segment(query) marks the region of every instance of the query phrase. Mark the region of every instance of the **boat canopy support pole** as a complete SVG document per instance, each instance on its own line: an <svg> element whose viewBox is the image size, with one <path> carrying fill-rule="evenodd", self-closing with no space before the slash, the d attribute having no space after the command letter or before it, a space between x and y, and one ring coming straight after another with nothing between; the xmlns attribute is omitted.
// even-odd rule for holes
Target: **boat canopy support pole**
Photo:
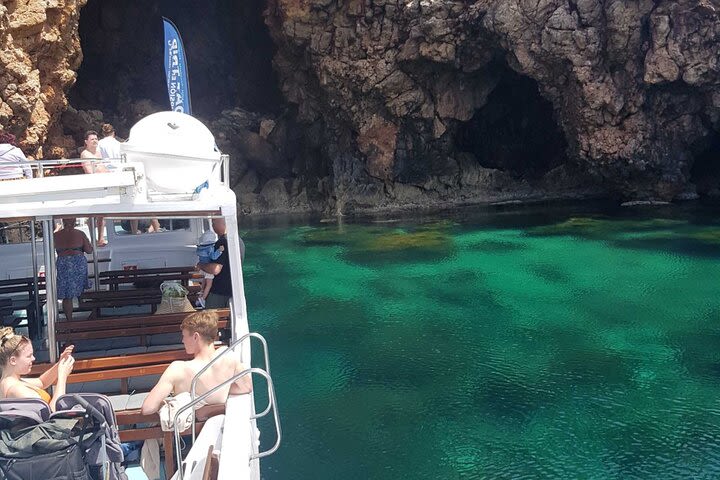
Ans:
<svg viewBox="0 0 720 480"><path fill-rule="evenodd" d="M37 233L34 219L31 219L30 223L31 243L32 265L33 271L34 289L33 294L34 292L35 327L35 332L37 338L41 338L42 328L42 310L39 299L38 273L37 250ZM30 327L28 324L28 328L30 331Z"/></svg>
<svg viewBox="0 0 720 480"><path fill-rule="evenodd" d="M51 363L56 362L58 357L55 330L55 326L57 318L57 309L56 268L54 252L54 222L52 217L40 217L37 219L42 221L44 242L43 243L46 283L47 326L49 358Z"/></svg>
<svg viewBox="0 0 720 480"><path fill-rule="evenodd" d="M94 286L93 291L98 292L100 287L98 265L97 250L96 227L96 218L92 215L89 219L90 226L89 230L91 243L92 246L93 264Z"/></svg>
<svg viewBox="0 0 720 480"><path fill-rule="evenodd" d="M226 186L230 187L230 159L229 155L221 155L222 165L222 181Z"/></svg>
<svg viewBox="0 0 720 480"><path fill-rule="evenodd" d="M233 215L223 215L226 221L229 261L231 265L241 267L231 269L231 282L233 295L231 299L232 327L232 341L234 341L250 332L247 315L246 302L242 272L242 260L240 257L241 246L240 245L239 227L236 215L233 211ZM246 344L241 347L241 359L244 364L250 365L250 357L249 338Z"/></svg>

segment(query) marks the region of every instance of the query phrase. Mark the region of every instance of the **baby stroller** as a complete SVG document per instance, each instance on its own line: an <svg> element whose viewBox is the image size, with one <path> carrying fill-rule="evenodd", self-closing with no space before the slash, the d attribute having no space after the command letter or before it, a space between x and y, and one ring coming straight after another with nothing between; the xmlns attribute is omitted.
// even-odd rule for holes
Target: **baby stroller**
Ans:
<svg viewBox="0 0 720 480"><path fill-rule="evenodd" d="M12 399L0 400L0 480L128 480L121 463L123 459L113 409L107 397L97 394L73 394L60 397L56 403L57 411L51 415L48 405L40 399Z"/></svg>

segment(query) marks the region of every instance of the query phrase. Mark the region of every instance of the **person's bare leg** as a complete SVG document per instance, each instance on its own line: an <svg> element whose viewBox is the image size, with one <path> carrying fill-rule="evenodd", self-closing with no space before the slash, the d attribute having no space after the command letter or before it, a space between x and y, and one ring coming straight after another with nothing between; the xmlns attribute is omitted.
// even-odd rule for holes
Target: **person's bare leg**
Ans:
<svg viewBox="0 0 720 480"><path fill-rule="evenodd" d="M63 299L62 302L62 307L67 321L72 321L73 305L73 299L71 298L69 299Z"/></svg>
<svg viewBox="0 0 720 480"><path fill-rule="evenodd" d="M158 219L154 218L150 220L150 227L148 228L148 232L150 233L159 232L161 227L159 223Z"/></svg>
<svg viewBox="0 0 720 480"><path fill-rule="evenodd" d="M203 287L201 295L204 300L208 297L211 287L212 287L213 279L207 278L205 278Z"/></svg>
<svg viewBox="0 0 720 480"><path fill-rule="evenodd" d="M139 221L137 220L130 220L129 222L130 226L131 234L140 234L139 227Z"/></svg>
<svg viewBox="0 0 720 480"><path fill-rule="evenodd" d="M107 244L104 234L104 230L105 224L104 217L98 216L96 217L97 235L97 246L103 246Z"/></svg>

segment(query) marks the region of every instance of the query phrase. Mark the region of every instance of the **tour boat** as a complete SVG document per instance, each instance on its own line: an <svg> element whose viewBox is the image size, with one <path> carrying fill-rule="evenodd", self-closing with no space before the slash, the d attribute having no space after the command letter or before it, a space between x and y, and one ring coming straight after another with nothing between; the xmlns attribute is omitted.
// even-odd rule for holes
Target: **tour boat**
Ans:
<svg viewBox="0 0 720 480"><path fill-rule="evenodd" d="M76 353L76 366L70 377L68 390L106 392L113 401L124 441L159 437L158 431L144 424L154 419L142 418L138 409L144 395L133 390L148 390L171 361L188 358L179 345L179 324L168 325L139 310L156 307L154 294L128 281L179 278L187 287L196 260L194 247L201 233L209 228L211 218L225 218L233 295L223 321L227 355L239 355L245 366L251 366L251 340L257 340L263 349L262 368L250 368L238 375L253 375L254 393L229 397L222 414L198 419L205 424L184 460L177 440L173 459L172 435L165 433L166 470L176 470L172 478L197 479L216 461L218 479L260 479L260 459L276 451L282 438L265 339L249 330L242 272L241 241L238 230L236 196L229 186L229 157L219 154L210 131L196 119L177 112L161 112L141 120L132 130L121 159L92 160L110 167L107 173L56 176L51 174L58 165L79 160L31 161L35 177L0 183L0 221L9 226L29 225L31 239L26 243L0 244L0 302L0 313L5 323L20 321L25 310L29 332L33 335L39 362L56 362L62 341L69 339L92 346ZM57 220L69 217L83 218L95 252L87 257L93 287L79 306L87 305L99 318L62 321L58 310L53 232ZM159 231L137 235L127 227L133 220L142 223L155 218L164 227ZM97 248L94 224L96 217L105 217L108 245ZM260 443L257 421L262 415L270 419L261 425L271 425ZM192 405L202 402L205 396L193 393ZM263 405L256 406L256 393L262 391ZM47 369L48 363L33 366L33 371ZM197 429L191 428L193 440Z"/></svg>

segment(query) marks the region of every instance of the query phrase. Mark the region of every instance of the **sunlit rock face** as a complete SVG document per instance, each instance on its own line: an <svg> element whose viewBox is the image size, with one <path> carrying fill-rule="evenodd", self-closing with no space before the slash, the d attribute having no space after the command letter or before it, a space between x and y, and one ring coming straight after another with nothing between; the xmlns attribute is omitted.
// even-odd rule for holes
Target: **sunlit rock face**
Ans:
<svg viewBox="0 0 720 480"><path fill-rule="evenodd" d="M0 2L0 126L18 136L22 149L31 156L51 156L61 154L63 141L59 120L67 104L66 93L76 80L76 72L82 59L77 28L80 9L86 0L26 0Z"/></svg>
<svg viewBox="0 0 720 480"><path fill-rule="evenodd" d="M717 59L720 3L715 0L562 1L488 0L469 1L429 0L262 0L199 2L184 0L31 0L0 5L0 126L19 134L27 154L76 157L83 131L109 120L123 137L138 118L167 107L162 60L161 16L169 16L183 33L189 62L194 114L211 127L221 148L233 157L231 176L243 213L316 211L342 213L488 202L609 195L628 200L668 200L720 193L720 168L716 152L720 146L720 95Z"/></svg>

